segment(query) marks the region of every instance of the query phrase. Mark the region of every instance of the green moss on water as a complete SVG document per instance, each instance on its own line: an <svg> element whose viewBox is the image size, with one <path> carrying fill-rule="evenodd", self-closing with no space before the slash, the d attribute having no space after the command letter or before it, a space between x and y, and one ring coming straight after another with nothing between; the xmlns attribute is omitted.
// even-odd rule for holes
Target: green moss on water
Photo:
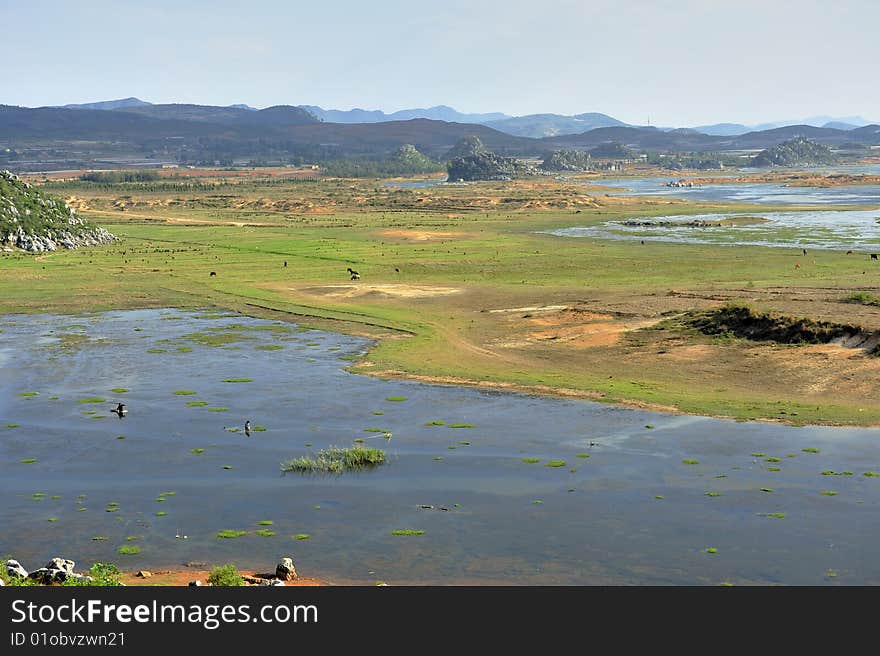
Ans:
<svg viewBox="0 0 880 656"><path fill-rule="evenodd" d="M105 536L95 536L90 539L93 541L107 541L109 538Z"/></svg>
<svg viewBox="0 0 880 656"><path fill-rule="evenodd" d="M717 548L711 547L705 549L705 552L709 554L714 554L718 552Z"/></svg>
<svg viewBox="0 0 880 656"><path fill-rule="evenodd" d="M182 396L193 395L197 394L197 392L193 390L177 390L172 393L175 395Z"/></svg>
<svg viewBox="0 0 880 656"><path fill-rule="evenodd" d="M817 454L821 452L818 448L808 447L809 448L805 448L801 449L802 452L809 453Z"/></svg>
<svg viewBox="0 0 880 656"><path fill-rule="evenodd" d="M140 547L134 546L124 545L117 548L117 553L121 555L135 555L140 553L141 551Z"/></svg>
<svg viewBox="0 0 880 656"><path fill-rule="evenodd" d="M256 426L252 426L250 430L254 432L263 432L267 431L267 427L260 425L254 425Z"/></svg>
<svg viewBox="0 0 880 656"><path fill-rule="evenodd" d="M24 391L26 392L21 392L17 394L17 396L24 397L34 397L39 395L39 392L33 391Z"/></svg>
<svg viewBox="0 0 880 656"><path fill-rule="evenodd" d="M467 423L454 423L448 425L449 428L458 429L465 429L474 428L474 425Z"/></svg>
<svg viewBox="0 0 880 656"><path fill-rule="evenodd" d="M292 535L293 539L298 540L306 540L310 538L310 535L306 533L300 533L293 536Z"/></svg>
<svg viewBox="0 0 880 656"><path fill-rule="evenodd" d="M37 462L37 458L24 458L26 459L21 459L19 462L22 464L31 464Z"/></svg>
<svg viewBox="0 0 880 656"><path fill-rule="evenodd" d="M167 516L168 513L165 511L159 511L155 513L156 518L157 517L162 517Z"/></svg>
<svg viewBox="0 0 880 656"><path fill-rule="evenodd" d="M536 464L541 462L542 461L538 458L530 457L525 457L521 459L522 462L528 464Z"/></svg>
<svg viewBox="0 0 880 656"><path fill-rule="evenodd" d="M706 491L705 496L712 497L718 497L723 496L723 493L717 492L707 492Z"/></svg>
<svg viewBox="0 0 880 656"><path fill-rule="evenodd" d="M257 522L257 525L264 526L271 526L275 523L274 522L273 520L262 520Z"/></svg>
<svg viewBox="0 0 880 656"><path fill-rule="evenodd" d="M119 435L115 438L118 440L125 440L126 438L126 436L124 435Z"/></svg>
<svg viewBox="0 0 880 656"><path fill-rule="evenodd" d="M229 408L227 407L212 407L207 409L208 412L225 412L229 410Z"/></svg>
<svg viewBox="0 0 880 656"><path fill-rule="evenodd" d="M191 448L191 453L196 454L200 454L205 452L205 449L203 448L193 448L192 450Z"/></svg>
<svg viewBox="0 0 880 656"><path fill-rule="evenodd" d="M259 529L254 531L255 534L264 537L271 537L275 535L275 532L269 529Z"/></svg>
<svg viewBox="0 0 880 656"><path fill-rule="evenodd" d="M221 382L228 383L248 383L253 382L253 379L244 377L240 377L238 378L233 378L225 379Z"/></svg>
<svg viewBox="0 0 880 656"><path fill-rule="evenodd" d="M166 353L166 349L156 348L151 348L146 350L147 353L154 354L159 354Z"/></svg>
<svg viewBox="0 0 880 656"><path fill-rule="evenodd" d="M838 492L831 490L825 490L820 492L820 495L827 496L835 496L839 493Z"/></svg>
<svg viewBox="0 0 880 656"><path fill-rule="evenodd" d="M428 426L444 426L446 422L443 420L433 420L428 422L427 422L423 425Z"/></svg>
<svg viewBox="0 0 880 656"><path fill-rule="evenodd" d="M754 452L750 455L757 458L764 457L766 454L762 452Z"/></svg>
<svg viewBox="0 0 880 656"><path fill-rule="evenodd" d="M759 513L759 517L760 516L777 519L783 519L786 517L786 513L782 512L773 512L771 513Z"/></svg>
<svg viewBox="0 0 880 656"><path fill-rule="evenodd" d="M13 423L8 423L10 424L6 424L5 427L11 429L16 428L20 425L19 424Z"/></svg>
<svg viewBox="0 0 880 656"><path fill-rule="evenodd" d="M774 489L770 488L766 488L762 487L761 489L760 487L760 491L767 493L773 493L774 491Z"/></svg>
<svg viewBox="0 0 880 656"><path fill-rule="evenodd" d="M117 388L112 388L110 391L117 394L121 394L126 393L130 391L129 389L120 387L115 387Z"/></svg>
<svg viewBox="0 0 880 656"><path fill-rule="evenodd" d="M395 536L417 536L425 534L425 531L420 529L397 529L390 532Z"/></svg>
<svg viewBox="0 0 880 656"><path fill-rule="evenodd" d="M781 458L773 457L768 457L763 460L766 462L774 463L782 461L779 459Z"/></svg>
<svg viewBox="0 0 880 656"><path fill-rule="evenodd" d="M78 400L77 403L83 404L104 403L106 402L106 399L101 397L87 397Z"/></svg>
<svg viewBox="0 0 880 656"><path fill-rule="evenodd" d="M580 453L575 457L583 459L589 458L591 457L590 454L584 453Z"/></svg>
<svg viewBox="0 0 880 656"><path fill-rule="evenodd" d="M247 531L239 530L228 529L224 529L217 533L216 536L217 539L233 539L241 537L247 534Z"/></svg>
<svg viewBox="0 0 880 656"><path fill-rule="evenodd" d="M50 517L46 520L49 521L47 522L54 523L58 521L56 517Z"/></svg>
<svg viewBox="0 0 880 656"><path fill-rule="evenodd" d="M545 466L550 467L563 467L567 465L566 461L562 460L551 460L546 463L545 462Z"/></svg>
<svg viewBox="0 0 880 656"><path fill-rule="evenodd" d="M224 465L223 468L225 470L231 470L232 468L232 466L228 465Z"/></svg>
<svg viewBox="0 0 880 656"><path fill-rule="evenodd" d="M386 401L393 402L402 402L408 400L408 397L398 396L390 396L385 398Z"/></svg>
<svg viewBox="0 0 880 656"><path fill-rule="evenodd" d="M699 461L695 459L684 459L683 458L682 463L688 465L694 465L699 464Z"/></svg>
<svg viewBox="0 0 880 656"><path fill-rule="evenodd" d="M255 347L257 350L266 351L273 351L282 350L285 346L278 344L268 344L266 345L259 345Z"/></svg>
<svg viewBox="0 0 880 656"><path fill-rule="evenodd" d="M188 407L201 407L209 405L209 402L203 401L191 401L184 404Z"/></svg>

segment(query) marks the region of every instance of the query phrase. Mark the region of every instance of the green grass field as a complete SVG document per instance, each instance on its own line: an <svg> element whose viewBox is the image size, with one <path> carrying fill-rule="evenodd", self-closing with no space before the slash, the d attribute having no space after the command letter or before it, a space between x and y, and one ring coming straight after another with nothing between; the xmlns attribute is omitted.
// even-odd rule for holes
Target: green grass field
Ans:
<svg viewBox="0 0 880 656"><path fill-rule="evenodd" d="M879 294L880 265L836 251L815 251L803 258L799 249L646 243L553 237L536 231L628 217L734 210L758 215L769 208L610 198L566 183L487 183L460 187L394 191L373 180L282 185L239 184L184 191L126 185L47 184L46 190L83 207L79 212L120 237L115 245L46 254L7 254L0 258L0 312L76 313L138 307L218 308L377 338L377 345L352 370L384 377L402 376L442 382L490 385L742 419L764 418L795 423L877 424L880 420L880 360L859 349L800 347L705 335L656 325L664 319L734 299L795 316L857 323L869 333L880 330L880 315L874 306L845 301L854 293ZM360 272L360 280L350 281L348 267Z"/></svg>

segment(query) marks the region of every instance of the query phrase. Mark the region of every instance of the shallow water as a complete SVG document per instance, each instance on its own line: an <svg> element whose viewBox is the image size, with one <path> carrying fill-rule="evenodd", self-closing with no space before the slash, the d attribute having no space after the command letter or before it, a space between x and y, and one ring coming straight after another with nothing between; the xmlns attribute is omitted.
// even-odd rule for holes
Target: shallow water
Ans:
<svg viewBox="0 0 880 656"><path fill-rule="evenodd" d="M558 236L612 239L632 239L670 242L733 245L753 245L777 247L831 249L875 252L880 249L880 210L818 210L786 212L761 212L749 214L768 219L768 222L730 227L693 227L683 223L696 220L715 221L743 215L734 213L728 214L673 215L659 217L632 217L637 220L643 218L662 225L642 226L626 225L621 221L609 221L595 226L573 227L547 232Z"/></svg>
<svg viewBox="0 0 880 656"><path fill-rule="evenodd" d="M127 570L195 562L271 569L281 556L291 555L302 574L341 583L667 584L770 583L797 584L879 584L880 479L862 473L880 470L880 430L785 426L653 413L593 403L363 377L344 372L345 357L364 351L368 341L319 331L296 332L294 327L255 319L147 309L72 317L13 315L0 318L0 492L0 552L33 569L59 554L82 564L111 560ZM338 476L282 475L278 463L330 445L350 445L355 438L386 449L390 461L377 469ZM204 345L205 337L233 334L244 337L221 346ZM248 530L249 534L232 540L215 537L223 529ZM239 431L245 420L267 428L248 437ZM271 520L274 537L255 535L261 520ZM408 527L426 531L420 536L393 536L391 531ZM108 411L121 400L130 413L121 420ZM140 547L137 555L116 554L122 545ZM389 442L368 427L392 432ZM567 462L563 467L544 466L556 458ZM244 376L253 382L221 382ZM106 401L80 404L90 396ZM474 428L450 428L458 421Z"/></svg>
<svg viewBox="0 0 880 656"><path fill-rule="evenodd" d="M880 185L861 185L826 187L807 187L787 186L781 183L739 183L707 184L696 187L666 187L666 183L683 179L673 174L668 177L634 178L612 178L598 179L589 183L621 189L618 191L609 191L610 195L661 197L670 197L693 201L758 203L772 205L803 205L807 204L836 205L880 205Z"/></svg>

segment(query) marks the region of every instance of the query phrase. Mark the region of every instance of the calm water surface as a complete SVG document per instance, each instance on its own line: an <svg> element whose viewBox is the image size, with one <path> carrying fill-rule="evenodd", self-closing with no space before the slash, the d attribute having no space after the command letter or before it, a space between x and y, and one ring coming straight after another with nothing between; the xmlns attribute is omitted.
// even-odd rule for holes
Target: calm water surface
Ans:
<svg viewBox="0 0 880 656"><path fill-rule="evenodd" d="M144 310L78 316L10 315L0 318L0 551L34 569L56 554L87 564L108 559L127 569L234 561L240 566L271 569L281 556L291 555L301 573L339 583L668 584L879 584L880 478L863 475L880 469L880 430L785 426L653 413L594 403L369 378L346 373L346 360L370 346L365 340L239 316ZM332 445L351 445L356 438L387 450L389 463L374 470L335 476L281 474L280 462ZM215 537L224 528L249 531L235 540ZM108 412L120 400L131 410L123 420ZM267 430L246 435L240 430L246 420ZM419 536L393 536L394 529L425 530ZM119 546L138 546L140 554L119 555Z"/></svg>

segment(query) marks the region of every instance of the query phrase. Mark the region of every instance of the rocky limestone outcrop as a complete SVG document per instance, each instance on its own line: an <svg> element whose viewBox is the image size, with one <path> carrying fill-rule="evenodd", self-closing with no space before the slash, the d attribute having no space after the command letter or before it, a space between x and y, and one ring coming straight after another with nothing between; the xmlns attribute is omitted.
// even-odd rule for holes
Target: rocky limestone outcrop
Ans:
<svg viewBox="0 0 880 656"><path fill-rule="evenodd" d="M276 579L283 581L289 581L297 579L297 574L292 559L288 557L284 557L276 568Z"/></svg>
<svg viewBox="0 0 880 656"><path fill-rule="evenodd" d="M31 252L51 252L60 248L71 249L115 242L117 238L106 229L90 225L62 201L51 197L8 171L0 171L0 246L3 250L17 248Z"/></svg>

